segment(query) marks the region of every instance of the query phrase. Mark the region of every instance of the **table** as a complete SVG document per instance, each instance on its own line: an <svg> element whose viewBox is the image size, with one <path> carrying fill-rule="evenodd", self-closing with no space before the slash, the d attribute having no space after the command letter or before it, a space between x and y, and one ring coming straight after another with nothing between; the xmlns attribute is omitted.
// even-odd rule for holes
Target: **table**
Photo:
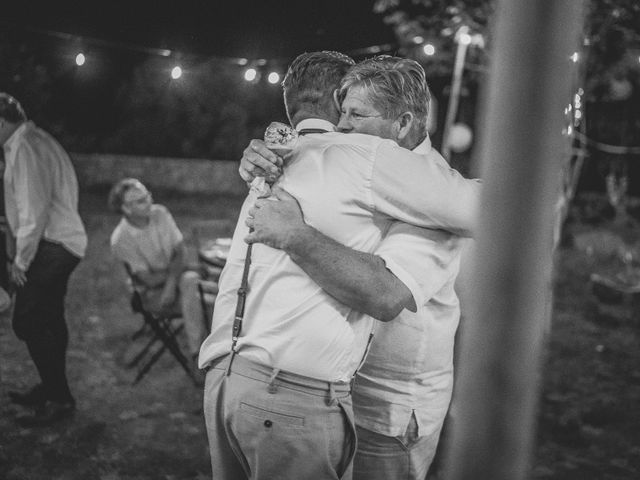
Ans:
<svg viewBox="0 0 640 480"><path fill-rule="evenodd" d="M217 280L226 262L230 248L232 239L228 237L219 237L221 238L210 239L202 241L198 249L198 258L206 274L207 279Z"/></svg>

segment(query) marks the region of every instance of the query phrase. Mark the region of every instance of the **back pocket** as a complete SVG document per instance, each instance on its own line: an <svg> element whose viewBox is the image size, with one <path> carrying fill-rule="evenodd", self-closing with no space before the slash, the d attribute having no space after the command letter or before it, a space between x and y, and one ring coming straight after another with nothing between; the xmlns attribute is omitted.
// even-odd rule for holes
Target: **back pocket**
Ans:
<svg viewBox="0 0 640 480"><path fill-rule="evenodd" d="M240 407L240 411L248 415L258 418L267 422L272 422L271 425L281 425L293 427L305 427L305 418L301 416L293 415L281 412L277 412L241 402Z"/></svg>

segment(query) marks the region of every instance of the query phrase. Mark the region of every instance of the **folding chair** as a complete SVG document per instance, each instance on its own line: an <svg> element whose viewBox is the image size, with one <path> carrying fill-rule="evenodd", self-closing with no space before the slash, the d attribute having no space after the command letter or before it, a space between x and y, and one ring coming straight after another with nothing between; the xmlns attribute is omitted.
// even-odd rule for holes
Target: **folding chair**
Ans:
<svg viewBox="0 0 640 480"><path fill-rule="evenodd" d="M183 323L175 324L177 319L181 319L180 315L161 316L151 312L145 307L142 295L136 286L135 278L129 266L125 263L125 268L132 284L131 306L133 311L141 315L144 323L141 328L131 336L134 341L143 336L151 337L126 365L130 368L137 367L137 374L133 383L137 384L149 371L165 351L169 351L174 358L195 384L199 387L200 383L188 359L183 352L177 340L178 335L184 328Z"/></svg>
<svg viewBox="0 0 640 480"><path fill-rule="evenodd" d="M606 317L610 317L619 320L637 323L638 316L637 313L640 309L640 277L618 273L603 272L601 273L591 273L590 278L591 290L596 299L596 305L597 313Z"/></svg>
<svg viewBox="0 0 640 480"><path fill-rule="evenodd" d="M199 297L203 314L203 319L205 330L208 334L210 333L213 310L213 307L218 291L217 277L215 281L201 279L198 283L198 287Z"/></svg>

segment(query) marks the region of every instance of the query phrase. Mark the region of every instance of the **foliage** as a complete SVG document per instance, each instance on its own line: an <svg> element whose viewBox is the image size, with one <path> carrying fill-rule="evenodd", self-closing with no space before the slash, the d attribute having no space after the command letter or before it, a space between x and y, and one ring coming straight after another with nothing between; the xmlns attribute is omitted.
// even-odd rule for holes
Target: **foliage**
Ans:
<svg viewBox="0 0 640 480"><path fill-rule="evenodd" d="M281 98L276 89L238 81L238 68L218 62L206 62L185 67L184 76L177 80L170 79L165 59L151 59L135 69L131 79L121 87L116 97L116 107L118 114L115 131L105 142L103 149L112 152L166 156L201 157L223 159L237 159L250 138L262 135L262 130L281 105Z"/></svg>
<svg viewBox="0 0 640 480"><path fill-rule="evenodd" d="M460 26L467 25L473 33L482 33L488 51L492 50L490 28L497 2L493 0L378 0L373 9L384 16L385 22L392 26L404 53L411 56L419 55L416 51L416 38L437 44L438 57L427 61L431 76L451 75L455 50L453 36ZM586 75L588 79L586 91L590 100L615 100L616 91L621 91L627 87L614 82L630 81L636 91L640 87L638 80L640 65L637 58L640 54L640 3L635 0L589 0L586 5L585 38L585 48L587 55ZM470 49L469 64L480 63L485 65L489 57L479 49ZM427 63L423 54L421 60Z"/></svg>
<svg viewBox="0 0 640 480"><path fill-rule="evenodd" d="M52 93L52 80L47 68L39 59L33 50L24 44L12 42L3 34L0 38L0 91L6 92L19 99L31 118L37 121L43 121L47 123L56 123L50 121L46 106L50 104Z"/></svg>
<svg viewBox="0 0 640 480"><path fill-rule="evenodd" d="M487 39L489 30L488 25L494 10L494 1L490 0L379 0L375 3L374 10L383 15L385 23L391 25L399 41L401 53L428 63L425 57L419 50L421 39L432 44L436 47L437 54L428 59L429 77L451 76L455 51L454 35L461 25L469 26L471 33L480 33ZM488 58L482 49L471 49L468 53L468 65L484 65Z"/></svg>
<svg viewBox="0 0 640 480"><path fill-rule="evenodd" d="M240 80L241 68L215 60L200 62L187 58L183 60L184 76L177 80L171 80L169 71L172 65L164 58L153 58L141 63L139 57L129 58L124 55L113 61L103 52L100 62L78 68L71 67L73 59L60 57L52 46L43 47L36 42L28 43L8 36L0 36L0 91L7 91L20 100L30 118L57 137L70 151L120 153L159 156L208 158L236 160L250 139L262 137L264 126L273 120L286 121L280 89L265 82L251 83Z"/></svg>
<svg viewBox="0 0 640 480"><path fill-rule="evenodd" d="M588 56L587 73L587 92L591 100L617 101L629 99L633 92L637 93L640 87L640 4L632 0L626 1L603 0L598 2L592 1L589 6L587 41Z"/></svg>
<svg viewBox="0 0 640 480"><path fill-rule="evenodd" d="M575 73L578 85L584 89L587 135L593 140L619 146L637 146L640 135L640 3L636 0L585 0L584 42ZM432 88L439 78L450 82L453 68L456 46L454 40L455 32L463 25L468 26L471 34L478 33L484 38L485 48L469 48L467 57L463 91L472 92L483 83L492 48L491 26L498 4L496 0L377 0L374 7L394 29L402 54L415 58L426 67ZM593 148L581 178L582 188L599 190L604 187L603 177L613 168L637 177L638 170L630 155L610 155ZM434 44L438 53L432 57L425 56L420 49L422 41ZM464 170L468 159L461 159L459 165L454 155L452 164ZM474 117L472 104L470 112L460 112L467 122ZM461 110L475 102L475 97L472 102L461 103ZM640 191L633 181L631 185L635 195ZM441 90L446 98L447 87Z"/></svg>

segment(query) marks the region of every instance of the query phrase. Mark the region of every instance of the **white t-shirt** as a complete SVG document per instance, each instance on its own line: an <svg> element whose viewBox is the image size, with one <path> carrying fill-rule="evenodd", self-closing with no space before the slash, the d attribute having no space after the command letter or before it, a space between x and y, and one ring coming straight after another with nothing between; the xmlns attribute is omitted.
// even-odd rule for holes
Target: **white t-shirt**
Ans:
<svg viewBox="0 0 640 480"><path fill-rule="evenodd" d="M162 205L152 204L149 224L143 228L138 228L122 218L112 233L110 243L113 254L121 261L128 264L133 274L144 271L155 272L166 271L174 254L175 249L183 240L183 236L167 208Z"/></svg>
<svg viewBox="0 0 640 480"><path fill-rule="evenodd" d="M480 183L466 180L455 171L424 160L423 156L409 152L391 141L368 135L333 133L303 135L287 164L279 184L299 201L307 223L342 244L361 251L373 252L395 218L421 226L454 229L467 233L473 229L474 219L471 206L476 204L480 191ZM243 327L237 346L238 353L247 359L287 371L326 381L349 381L362 359L372 324L371 317L349 317L352 310L329 296L282 251L256 243L253 252ZM227 262L220 279L211 332L201 348L199 363L201 367L231 351L231 332L247 246L243 240L249 231L243 222L254 199L248 198L242 208Z"/></svg>

